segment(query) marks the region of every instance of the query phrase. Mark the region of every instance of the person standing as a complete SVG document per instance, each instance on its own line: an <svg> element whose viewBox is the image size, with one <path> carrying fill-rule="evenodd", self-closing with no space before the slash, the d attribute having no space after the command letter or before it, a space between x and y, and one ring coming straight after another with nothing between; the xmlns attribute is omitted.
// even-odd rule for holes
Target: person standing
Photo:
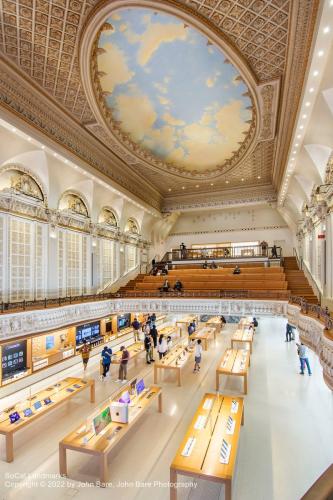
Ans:
<svg viewBox="0 0 333 500"><path fill-rule="evenodd" d="M200 370L200 366L202 354L202 350L201 339L198 339L195 345L195 363L193 372L199 372Z"/></svg>
<svg viewBox="0 0 333 500"><path fill-rule="evenodd" d="M153 345L156 350L157 345L158 333L158 332L155 325L153 325L150 331L150 334L153 340Z"/></svg>
<svg viewBox="0 0 333 500"><path fill-rule="evenodd" d="M102 374L102 379L104 380L109 372L112 358L112 349L105 345L101 353L103 373Z"/></svg>
<svg viewBox="0 0 333 500"><path fill-rule="evenodd" d="M133 323L132 321L132 325L134 332L134 341L137 342L139 341L139 333L140 323L136 317L135 316Z"/></svg>
<svg viewBox="0 0 333 500"><path fill-rule="evenodd" d="M272 248L272 258L278 258L277 252L277 248L275 244L274 244Z"/></svg>
<svg viewBox="0 0 333 500"><path fill-rule="evenodd" d="M300 374L304 376L304 370L306 364L308 375L312 374L307 354L307 350L306 346L302 343L300 344L295 344L297 345L297 349L300 361Z"/></svg>
<svg viewBox="0 0 333 500"><path fill-rule="evenodd" d="M84 370L85 372L89 361L91 348L90 344L87 343L86 339L83 340L83 345L81 349L81 353Z"/></svg>
<svg viewBox="0 0 333 500"><path fill-rule="evenodd" d="M146 333L145 336L144 341L144 345L146 353L146 362L147 364L151 364L152 361L153 363L152 347L153 343L151 335L148 333Z"/></svg>
<svg viewBox="0 0 333 500"><path fill-rule="evenodd" d="M119 373L118 382L122 382L123 383L127 381L127 367L130 356L128 350L124 347L126 346L121 346L119 350L123 353L122 354L119 367Z"/></svg>
<svg viewBox="0 0 333 500"><path fill-rule="evenodd" d="M168 353L172 348L173 346L173 342L171 336L168 336L167 339L167 347Z"/></svg>
<svg viewBox="0 0 333 500"><path fill-rule="evenodd" d="M166 354L168 350L167 340L163 334L161 334L159 338L157 349L158 349L159 359L161 360Z"/></svg>
<svg viewBox="0 0 333 500"><path fill-rule="evenodd" d="M286 328L286 340L284 341L289 342L292 340L292 329L291 325L288 324L290 323L287 323Z"/></svg>
<svg viewBox="0 0 333 500"><path fill-rule="evenodd" d="M156 314L154 313L152 313L151 318L151 323L154 327L155 325L155 324L157 317L156 319Z"/></svg>

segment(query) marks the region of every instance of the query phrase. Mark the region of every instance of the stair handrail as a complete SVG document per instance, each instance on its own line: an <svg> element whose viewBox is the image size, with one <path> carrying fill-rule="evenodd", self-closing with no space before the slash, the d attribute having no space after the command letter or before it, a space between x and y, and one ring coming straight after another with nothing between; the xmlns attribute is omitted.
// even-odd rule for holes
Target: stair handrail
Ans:
<svg viewBox="0 0 333 500"><path fill-rule="evenodd" d="M293 256L296 257L297 264L300 270L302 270L303 266L303 261L302 257L299 257L297 250L294 246L293 248Z"/></svg>
<svg viewBox="0 0 333 500"><path fill-rule="evenodd" d="M322 292L319 287L317 283L313 277L311 272L306 263L303 260L303 264L302 269L304 273L304 274L310 283L310 284L316 295L320 304L322 303Z"/></svg>

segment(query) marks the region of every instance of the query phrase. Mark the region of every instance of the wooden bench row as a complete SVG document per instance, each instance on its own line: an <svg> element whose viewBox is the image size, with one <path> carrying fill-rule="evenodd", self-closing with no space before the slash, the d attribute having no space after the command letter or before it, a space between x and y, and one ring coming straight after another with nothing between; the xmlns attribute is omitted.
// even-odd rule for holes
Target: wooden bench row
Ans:
<svg viewBox="0 0 333 500"><path fill-rule="evenodd" d="M173 276L145 276L144 280L140 283L151 283L162 284L166 277L170 283L174 283L178 278L182 283L191 282L204 282L208 280L211 281L242 281L247 282L258 281L264 281L275 282L286 281L284 274L277 274L272 276L264 275L222 275L216 275L208 277L204 275L197 275Z"/></svg>
<svg viewBox="0 0 333 500"><path fill-rule="evenodd" d="M222 289L251 290L263 289L272 290L286 290L288 287L288 283L281 281L274 282L264 281L232 281L222 280L224 281L192 282L194 281L183 282L183 289L188 290L224 290ZM134 290L157 290L163 285L159 283L154 283L145 282L141 283L137 283ZM171 289L173 285L169 282Z"/></svg>
<svg viewBox="0 0 333 500"><path fill-rule="evenodd" d="M189 273L194 275L201 274L215 274L213 273L222 274L232 274L234 267L232 268L228 268L206 269L173 269L169 270L169 274L174 275L185 275ZM241 266L241 273L246 274L270 274L268 275L275 274L284 274L284 269L281 267L259 268L255 267L243 268Z"/></svg>

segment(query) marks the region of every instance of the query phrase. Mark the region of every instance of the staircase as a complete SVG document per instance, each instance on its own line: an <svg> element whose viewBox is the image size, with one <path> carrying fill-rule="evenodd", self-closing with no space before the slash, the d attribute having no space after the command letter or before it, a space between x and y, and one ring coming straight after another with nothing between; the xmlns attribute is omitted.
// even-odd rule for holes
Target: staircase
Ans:
<svg viewBox="0 0 333 500"><path fill-rule="evenodd" d="M125 292L127 291L134 290L136 284L143 281L145 276L147 276L144 274L138 274L136 278L132 280L131 280L124 286L119 288L118 292Z"/></svg>
<svg viewBox="0 0 333 500"><path fill-rule="evenodd" d="M288 284L288 290L290 290L292 295L302 296L307 302L311 303L318 304L318 299L308 281L303 271L299 269L296 257L284 257L284 269L286 277Z"/></svg>

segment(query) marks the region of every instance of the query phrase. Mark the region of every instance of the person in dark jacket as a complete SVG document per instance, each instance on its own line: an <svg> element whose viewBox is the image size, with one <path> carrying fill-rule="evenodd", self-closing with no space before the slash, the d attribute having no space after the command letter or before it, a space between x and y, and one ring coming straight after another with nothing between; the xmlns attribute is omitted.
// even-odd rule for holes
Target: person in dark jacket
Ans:
<svg viewBox="0 0 333 500"><path fill-rule="evenodd" d="M155 349L157 346L158 333L155 325L153 325L150 331L150 334L153 340L153 343Z"/></svg>
<svg viewBox="0 0 333 500"><path fill-rule="evenodd" d="M235 268L234 267L233 273L234 275L238 275L241 274L241 270L237 264Z"/></svg>
<svg viewBox="0 0 333 500"><path fill-rule="evenodd" d="M101 353L103 371L102 378L103 376L103 381L106 377L108 372L109 372L112 356L112 349L105 345Z"/></svg>
<svg viewBox="0 0 333 500"><path fill-rule="evenodd" d="M154 361L153 356L153 342L152 338L150 334L145 334L144 343L144 345L146 353L146 363L149 364Z"/></svg>
<svg viewBox="0 0 333 500"><path fill-rule="evenodd" d="M277 252L277 248L275 244L274 244L272 248L272 258L278 258Z"/></svg>
<svg viewBox="0 0 333 500"><path fill-rule="evenodd" d="M141 326L139 321L138 321L136 317L135 317L133 322L131 326L133 327L134 333L134 340L135 342L139 341L139 332L140 326Z"/></svg>
<svg viewBox="0 0 333 500"><path fill-rule="evenodd" d="M174 290L180 292L182 291L183 287L183 285L180 280L177 280L174 285Z"/></svg>

